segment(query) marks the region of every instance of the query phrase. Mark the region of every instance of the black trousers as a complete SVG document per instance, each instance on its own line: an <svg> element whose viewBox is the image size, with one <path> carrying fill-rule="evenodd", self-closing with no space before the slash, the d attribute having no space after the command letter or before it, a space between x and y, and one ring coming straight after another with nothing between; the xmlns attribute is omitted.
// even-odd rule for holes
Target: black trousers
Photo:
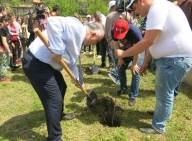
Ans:
<svg viewBox="0 0 192 141"><path fill-rule="evenodd" d="M49 65L40 61L34 57L32 53L28 50L24 55L22 62L24 72L28 78L39 97L44 108L46 117L46 121L48 133L48 141L61 141L62 132L60 124L61 118L62 120L63 112L64 98L67 86L61 72L54 69Z"/></svg>
<svg viewBox="0 0 192 141"><path fill-rule="evenodd" d="M112 50L108 48L108 46L107 42L106 37L103 37L101 41L100 42L101 57L101 64L106 64L106 56L108 56L109 60L109 66L114 66L114 59Z"/></svg>
<svg viewBox="0 0 192 141"><path fill-rule="evenodd" d="M10 48L10 49L13 55L13 58L10 58L10 67L14 67L16 65L16 61L18 58L18 49L20 45L18 40L16 41L12 41L15 46L15 47L14 49L11 45Z"/></svg>

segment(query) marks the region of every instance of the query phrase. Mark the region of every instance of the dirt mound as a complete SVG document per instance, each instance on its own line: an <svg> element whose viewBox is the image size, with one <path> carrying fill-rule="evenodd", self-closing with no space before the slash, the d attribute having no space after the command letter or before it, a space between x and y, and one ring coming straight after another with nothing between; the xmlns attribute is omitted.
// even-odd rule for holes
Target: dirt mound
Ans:
<svg viewBox="0 0 192 141"><path fill-rule="evenodd" d="M98 115L99 119L101 124L106 125L110 127L119 127L121 123L120 116L121 114L120 113L124 110L119 107L120 106L115 106L115 114L114 111L114 107L115 103L112 98L111 98L107 96L108 97L103 97L99 99L98 98L96 102L92 104L91 109L90 107L91 112L97 115Z"/></svg>

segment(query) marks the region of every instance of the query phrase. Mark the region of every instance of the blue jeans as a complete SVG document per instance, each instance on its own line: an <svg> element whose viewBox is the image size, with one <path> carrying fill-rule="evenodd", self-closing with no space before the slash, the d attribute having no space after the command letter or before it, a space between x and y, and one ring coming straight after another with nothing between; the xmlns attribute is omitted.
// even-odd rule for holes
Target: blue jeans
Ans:
<svg viewBox="0 0 192 141"><path fill-rule="evenodd" d="M165 131L166 122L170 117L172 112L174 97L174 91L179 82L181 82L182 81L184 77L190 69L192 65L192 58L178 57L174 57L176 58L162 58L155 60L156 65L155 82L156 103L155 108L154 115L152 121L152 127L157 131L161 133Z"/></svg>
<svg viewBox="0 0 192 141"><path fill-rule="evenodd" d="M133 56L129 57L127 57L123 58L125 65L122 65L120 69L119 68L118 72L120 83L120 87L121 91L128 91L127 81L126 76L126 70L128 66L130 63L131 62L133 61ZM131 98L136 98L138 96L139 90L140 78L140 74L134 74L132 70L131 90L129 96ZM140 67L143 62L144 57L145 55L145 51L141 53L139 59L137 63L138 66Z"/></svg>

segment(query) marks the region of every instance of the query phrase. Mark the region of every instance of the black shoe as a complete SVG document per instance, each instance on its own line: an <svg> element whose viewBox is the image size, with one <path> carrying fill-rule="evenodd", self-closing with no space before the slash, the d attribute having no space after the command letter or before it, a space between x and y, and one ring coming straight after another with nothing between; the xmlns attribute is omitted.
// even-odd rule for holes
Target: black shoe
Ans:
<svg viewBox="0 0 192 141"><path fill-rule="evenodd" d="M102 63L100 67L102 68L106 67L106 64L104 63Z"/></svg>
<svg viewBox="0 0 192 141"><path fill-rule="evenodd" d="M124 90L118 90L117 93L118 96L122 94L128 94L128 91Z"/></svg>
<svg viewBox="0 0 192 141"><path fill-rule="evenodd" d="M145 133L158 134L162 134L156 131L156 130L151 127L147 127L145 128L140 128L140 131Z"/></svg>
<svg viewBox="0 0 192 141"><path fill-rule="evenodd" d="M151 115L154 115L154 110L147 110L147 113Z"/></svg>
<svg viewBox="0 0 192 141"><path fill-rule="evenodd" d="M73 113L65 114L64 112L63 115L62 120L70 120L74 118L75 118L75 114Z"/></svg>
<svg viewBox="0 0 192 141"><path fill-rule="evenodd" d="M17 65L19 66L15 66L11 67L11 71L15 71L17 69L21 67L21 65Z"/></svg>

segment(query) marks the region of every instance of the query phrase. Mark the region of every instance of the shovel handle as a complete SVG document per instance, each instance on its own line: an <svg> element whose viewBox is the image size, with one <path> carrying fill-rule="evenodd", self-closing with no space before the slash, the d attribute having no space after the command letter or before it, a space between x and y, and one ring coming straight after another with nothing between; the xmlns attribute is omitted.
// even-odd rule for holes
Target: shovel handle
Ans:
<svg viewBox="0 0 192 141"><path fill-rule="evenodd" d="M77 86L79 86L79 82L73 73L66 64L64 60L62 58L59 63L65 70L73 80ZM52 51L48 48L50 45L48 39L45 37L39 29L37 26L35 29L34 27L34 31L36 34L41 40L50 51ZM86 95L87 93L87 92L84 87L79 87Z"/></svg>

